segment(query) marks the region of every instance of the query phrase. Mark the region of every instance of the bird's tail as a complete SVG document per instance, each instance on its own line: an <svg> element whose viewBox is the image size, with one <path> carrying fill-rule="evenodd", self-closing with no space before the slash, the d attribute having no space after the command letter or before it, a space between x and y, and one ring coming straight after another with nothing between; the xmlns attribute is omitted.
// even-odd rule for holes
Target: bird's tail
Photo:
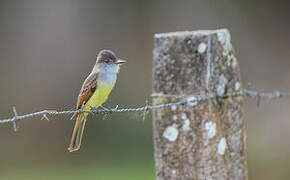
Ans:
<svg viewBox="0 0 290 180"><path fill-rule="evenodd" d="M77 115L77 120L76 120L72 135L71 140L71 141L70 145L68 149L71 153L72 152L79 150L81 145L82 138L84 131L85 126L87 118L87 113L82 113Z"/></svg>

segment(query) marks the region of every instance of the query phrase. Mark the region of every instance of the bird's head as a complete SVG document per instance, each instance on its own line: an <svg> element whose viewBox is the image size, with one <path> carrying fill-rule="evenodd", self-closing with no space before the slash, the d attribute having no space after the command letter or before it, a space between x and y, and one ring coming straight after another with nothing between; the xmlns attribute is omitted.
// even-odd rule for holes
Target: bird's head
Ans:
<svg viewBox="0 0 290 180"><path fill-rule="evenodd" d="M126 60L123 60L116 57L115 53L109 50L101 50L97 56L96 64L97 63L99 63L105 65L120 65L126 63Z"/></svg>

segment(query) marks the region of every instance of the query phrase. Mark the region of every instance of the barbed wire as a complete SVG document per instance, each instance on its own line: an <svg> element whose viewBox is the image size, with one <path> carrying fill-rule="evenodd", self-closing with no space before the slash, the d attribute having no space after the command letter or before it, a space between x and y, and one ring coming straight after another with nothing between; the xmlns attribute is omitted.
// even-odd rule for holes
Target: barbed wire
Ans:
<svg viewBox="0 0 290 180"><path fill-rule="evenodd" d="M200 102L212 99L223 98L235 97L240 96L244 96L258 99L257 100L257 106L259 106L261 98L271 99L278 98L290 97L290 92L282 92L278 91L270 92L260 92L251 90L243 89L243 90L236 92L228 94L220 95L215 94L203 95L181 95L183 96L160 94L156 93L151 96L156 97L160 96L164 97L168 97L181 98L179 101L170 103L155 105L149 105L147 100L145 106L134 108L119 108L118 104L115 108L107 109L108 108L97 109L93 109L89 111L85 111L81 109L77 110L68 110L64 111L50 110L44 110L27 114L22 115L18 115L17 111L15 106L13 109L14 117L0 120L0 124L9 123L13 123L14 131L17 131L18 127L17 122L23 119L40 116L44 119L49 120L47 115L72 115L71 120L76 114L80 113L99 114L103 114L105 115L111 113L134 112L143 112L143 121L145 118L147 111L157 109L168 108L174 106L182 105L186 105L194 107L198 105Z"/></svg>

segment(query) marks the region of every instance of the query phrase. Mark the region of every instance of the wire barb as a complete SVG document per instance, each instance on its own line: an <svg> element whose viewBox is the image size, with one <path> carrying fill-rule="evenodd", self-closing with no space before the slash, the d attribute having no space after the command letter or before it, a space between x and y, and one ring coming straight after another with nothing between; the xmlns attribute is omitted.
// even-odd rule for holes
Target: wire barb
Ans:
<svg viewBox="0 0 290 180"><path fill-rule="evenodd" d="M145 121L147 112L149 108L149 104L147 99L146 101L146 106L145 104L142 117L143 123Z"/></svg>
<svg viewBox="0 0 290 180"><path fill-rule="evenodd" d="M260 107L260 103L261 99L260 93L257 93L257 107Z"/></svg>
<svg viewBox="0 0 290 180"><path fill-rule="evenodd" d="M41 120L45 120L44 119L48 121L49 121L48 116L47 118L47 113L45 111L42 115L42 116Z"/></svg>
<svg viewBox="0 0 290 180"><path fill-rule="evenodd" d="M13 120L14 118L13 122L13 126L14 132L17 132L18 128L18 122L17 124L18 117L17 110L16 112L16 108L14 105L13 108L14 117Z"/></svg>

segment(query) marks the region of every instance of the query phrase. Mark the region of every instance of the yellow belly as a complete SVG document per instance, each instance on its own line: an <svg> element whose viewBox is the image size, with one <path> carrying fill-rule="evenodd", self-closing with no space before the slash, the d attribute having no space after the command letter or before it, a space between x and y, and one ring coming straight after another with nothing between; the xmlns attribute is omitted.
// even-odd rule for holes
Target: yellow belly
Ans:
<svg viewBox="0 0 290 180"><path fill-rule="evenodd" d="M113 87L113 85L99 85L93 94L84 106L84 110L87 111L91 110L91 107L97 108L98 107L106 101Z"/></svg>

